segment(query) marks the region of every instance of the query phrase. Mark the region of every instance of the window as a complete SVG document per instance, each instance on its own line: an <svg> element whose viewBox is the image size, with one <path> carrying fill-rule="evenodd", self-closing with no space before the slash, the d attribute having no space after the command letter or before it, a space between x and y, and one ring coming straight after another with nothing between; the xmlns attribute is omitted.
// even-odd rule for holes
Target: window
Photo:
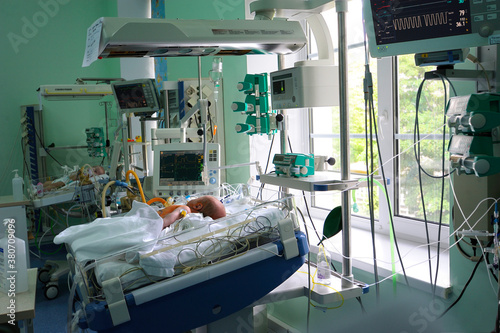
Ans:
<svg viewBox="0 0 500 333"><path fill-rule="evenodd" d="M391 231L390 217L392 213L398 237L426 243L426 226L424 220L418 176L418 167L413 149L416 93L425 69L415 67L411 56L377 59L369 58L374 88L375 119L378 125L376 137L374 132L366 133L365 107L363 83L366 62L361 2L350 2L347 14L348 32L348 88L350 124L350 162L352 178L363 178L367 175L366 134L374 139L373 158L374 170L380 170L377 142L378 138L386 178L389 182L387 189L391 204L391 212L381 183L375 184L374 211L377 232L387 234ZM294 152L311 152L317 155L333 156L337 162L331 172L340 172L340 135L338 107L326 107L309 110L288 110L289 126L298 126L289 131ZM445 89L440 81L426 81L419 109L420 137L425 138L420 145L420 161L425 171L436 177L442 176L442 138ZM435 241L439 232L437 223L440 219L446 224L449 218L448 188L441 189L441 179L428 177L424 173L422 186L425 202L427 223L431 240ZM368 191L365 187L352 192L352 226L369 229ZM322 221L333 208L341 205L339 192L316 192L311 197L312 214ZM265 168L269 149L270 141L267 137L251 136L252 161L258 159ZM331 32L334 48L337 44L337 12L333 9L323 14ZM255 70L248 73L265 71L262 66L264 60L260 57ZM278 135L274 141L272 156L279 151ZM315 58L314 39L312 37L309 58ZM299 146L297 142L310 142L309 147ZM441 206L441 193L444 193L442 206L444 214L440 216ZM382 172L376 171L375 175L381 178ZM449 234L446 230L441 232L441 236ZM273 169L270 163L268 172ZM448 186L447 179L443 185Z"/></svg>
<svg viewBox="0 0 500 333"><path fill-rule="evenodd" d="M350 24L348 30L348 77L349 91L348 95L350 132L350 162L352 178L367 177L367 161L366 146L367 134L365 130L366 126L365 108L363 82L365 70L365 50L363 40L363 32L361 12L361 2L351 2L348 9L347 20ZM311 151L316 155L333 156L338 162L340 158L340 148L339 107L330 108L315 108L310 110L311 128ZM367 188L362 188L352 192L352 213L358 216L369 217ZM340 205L340 194L332 192L326 193L316 193L312 200L313 206L329 211L333 208ZM323 13L332 33L336 31L337 13L334 9ZM376 146L374 146L373 169L378 169L378 156ZM375 209L375 218L378 219L378 192L375 191L374 203ZM370 59L370 70L376 74L377 63L375 59ZM332 169L340 173L340 163L336 163ZM372 164L369 156L368 165ZM375 132L371 135L375 140ZM336 40L333 45L337 45Z"/></svg>
<svg viewBox="0 0 500 333"><path fill-rule="evenodd" d="M348 67L350 134L350 162L352 178L366 177L367 171L366 164L371 165L371 156L367 161L366 146L367 135L374 139L373 158L374 169L379 168L377 142L379 140L385 174L389 181L388 191L395 227L398 237L426 243L426 224L422 222L427 219L429 231L430 240L437 240L439 220L447 226L449 218L449 180L439 178L447 173L447 155L443 156L443 143L446 151L448 137L443 141L445 94L446 88L440 80L425 82L419 105L418 131L421 142L414 148L416 92L424 76L425 68L414 67L413 56L402 56L397 58L374 59L370 58L370 70L373 74L375 115L378 126L378 138L374 132L366 134L366 125L363 83L366 61L362 29L361 4L353 1L349 6L347 21L349 25L348 34ZM339 111L337 106L332 108L316 108L310 111L310 149L314 154L332 156L338 159L340 154L340 146ZM368 191L365 187L352 192L351 209L353 226L369 229ZM374 212L378 232L390 234L390 213L385 197L385 191L381 183L375 183ZM325 217L329 211L340 204L340 196L338 192L314 193L311 199L316 215ZM336 11L332 10L324 14L332 31L336 31ZM417 151L422 170L420 174L415 152ZM340 172L340 162L332 170ZM379 169L374 176L383 176ZM425 216L422 204L423 197L425 206ZM446 230L440 235L448 235Z"/></svg>
<svg viewBox="0 0 500 333"><path fill-rule="evenodd" d="M369 58L373 80L374 92L375 119L378 125L377 137L373 131L366 133L365 107L363 83L366 60L363 33L361 2L355 1L349 3L346 21L348 25L348 97L350 122L350 154L351 178L362 178L367 176L366 138L371 137L374 143L373 166L376 176L381 177L377 140L380 147L380 156L388 182L387 190L391 203L391 212L387 203L384 185L375 184L374 208L375 231L383 235L377 235L377 257L384 266L384 275L390 275L393 269L399 270L397 263L392 267L391 262L397 262L389 235L391 228L391 215L398 238L419 243L401 242L401 255L412 253L404 259L404 264L412 266L410 276L427 279L429 264L414 265L427 259L427 248L414 250L417 245L426 243L426 224L422 222L421 208L416 198L420 198L420 186L408 176L418 170L413 150L409 149L413 144L416 90L423 77L423 70L414 66L411 57L375 59ZM340 172L340 120L338 107L326 107L309 110L287 110L289 135L288 142L295 152L310 153L335 157L338 163L329 170L332 174ZM425 138L421 145L420 160L426 171L437 177L444 173L441 167L442 155L442 129L444 89L440 82L426 82L419 114L425 124L420 125L420 137ZM371 255L372 236L365 230L370 230L367 188L361 188L351 192L352 208L352 258L359 269L373 270ZM305 193L317 231L321 233L322 223L332 209L341 205L341 192L327 192ZM427 215L430 240L435 241L440 230L435 222L439 221L440 191L441 179L431 178L423 183L426 207L432 207ZM250 136L251 161L259 160L262 167L266 166L269 147L273 147L269 157L280 151L278 135L272 140L258 136ZM334 9L323 14L332 34L333 46L337 46L337 13ZM327 246L332 252L336 261L341 261L341 238L339 233ZM449 284L449 275L443 274L439 276L441 285ZM313 38L308 56L312 60L316 55ZM447 271L448 260L440 260L440 272ZM253 72L264 72L262 57ZM447 244L448 229L440 231L441 239ZM443 201L443 211L448 214L448 201ZM311 244L315 244L314 233L310 229ZM444 200L448 198L448 190L444 188ZM441 218L444 223L449 218L444 213ZM292 61L284 67L293 66ZM268 173L273 168L270 162ZM435 253L436 249L429 251Z"/></svg>
<svg viewBox="0 0 500 333"><path fill-rule="evenodd" d="M446 103L445 96L445 88L440 80L425 81L419 105L418 116L416 118L416 93L424 76L425 68L414 67L413 55L398 56L398 108L396 142L399 156L397 160L398 170L398 176L397 215L422 220L426 219L435 223L441 221L448 225L449 217L449 206L448 194L450 190L448 180L438 178L448 173L448 167L446 150L449 138L443 134L448 130L442 125L446 122L444 107ZM418 139L422 140L419 144L415 145Z"/></svg>

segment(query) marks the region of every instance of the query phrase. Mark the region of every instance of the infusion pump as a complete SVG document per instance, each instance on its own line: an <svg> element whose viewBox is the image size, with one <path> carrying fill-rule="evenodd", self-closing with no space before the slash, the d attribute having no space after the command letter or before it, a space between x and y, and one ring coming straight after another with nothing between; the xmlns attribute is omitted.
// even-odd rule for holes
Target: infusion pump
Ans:
<svg viewBox="0 0 500 333"><path fill-rule="evenodd" d="M205 192L212 192L220 187L220 148L219 144L213 143L207 143L207 151L205 156L204 143L171 143L154 146L154 162L153 183L152 187L154 196L164 198L178 196L185 196Z"/></svg>

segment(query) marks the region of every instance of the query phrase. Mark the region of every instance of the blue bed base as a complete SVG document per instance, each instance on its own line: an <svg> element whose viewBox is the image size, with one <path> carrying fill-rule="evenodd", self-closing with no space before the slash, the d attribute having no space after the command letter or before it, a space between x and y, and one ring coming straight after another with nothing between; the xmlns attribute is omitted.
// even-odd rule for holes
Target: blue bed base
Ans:
<svg viewBox="0 0 500 333"><path fill-rule="evenodd" d="M83 329L90 329L101 333L132 332L139 332L143 330L158 332L184 332L207 324L216 321L243 309L263 297L282 283L298 270L304 263L309 249L306 237L303 232L297 232L296 237L299 250L299 256L286 260L284 256L273 256L269 258L191 286L137 306L132 293L125 294L125 298L131 320L120 325L114 326L105 301L96 301L85 306L86 317L80 319L79 327ZM283 247L280 241L276 241L279 253L283 254Z"/></svg>

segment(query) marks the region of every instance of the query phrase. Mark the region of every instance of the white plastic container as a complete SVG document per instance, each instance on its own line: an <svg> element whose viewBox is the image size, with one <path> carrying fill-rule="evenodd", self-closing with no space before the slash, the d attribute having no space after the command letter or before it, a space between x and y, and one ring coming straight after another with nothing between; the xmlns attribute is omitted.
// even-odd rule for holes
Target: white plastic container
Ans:
<svg viewBox="0 0 500 333"><path fill-rule="evenodd" d="M13 196L14 201L21 201L24 199L23 190L23 184L24 182L22 178L18 176L17 169L12 171L16 174L12 180Z"/></svg>
<svg viewBox="0 0 500 333"><path fill-rule="evenodd" d="M15 297L17 294L28 291L28 278L25 243L22 239L15 237L15 223L13 219L6 219L5 228L5 233L4 237L0 239L0 291L8 295L8 297Z"/></svg>
<svg viewBox="0 0 500 333"><path fill-rule="evenodd" d="M331 261L331 257L328 251L321 244L317 256L317 272L315 282L321 284L329 285L331 281L330 282L331 274L331 269L330 265Z"/></svg>

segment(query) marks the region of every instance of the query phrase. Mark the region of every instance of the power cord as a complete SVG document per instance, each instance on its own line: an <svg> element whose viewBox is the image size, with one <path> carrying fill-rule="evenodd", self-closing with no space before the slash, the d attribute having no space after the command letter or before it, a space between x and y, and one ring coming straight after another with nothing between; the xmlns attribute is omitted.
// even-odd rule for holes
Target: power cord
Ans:
<svg viewBox="0 0 500 333"><path fill-rule="evenodd" d="M474 276L477 269L484 258L484 252L483 254L477 262L469 278L461 292L457 299L440 315L436 318L438 319L442 318L448 311L456 305L464 294L471 281Z"/></svg>
<svg viewBox="0 0 500 333"><path fill-rule="evenodd" d="M388 208L390 221L391 232L394 239L394 243L398 257L407 286L410 287L409 281L406 272L399 247L398 241L395 229L392 209L390 204L390 200L388 192L384 164L381 164L380 168L382 175L382 182L384 187L386 198L388 204ZM367 86L370 91L369 95L370 107L371 111L373 114L373 119L376 119L375 116L375 109L373 99L373 84L371 78L371 74L368 70L369 76L369 82L367 82ZM379 156L379 160L382 161L381 151L380 146L380 141L378 135L377 125L375 120L374 121L375 125L374 127L375 139ZM366 51L366 44L365 49Z"/></svg>
<svg viewBox="0 0 500 333"><path fill-rule="evenodd" d="M487 73L485 69L481 63L476 57L469 53L467 56L467 59L473 63L479 66L482 70L484 75L487 82L488 90L488 92L492 91L492 87Z"/></svg>

